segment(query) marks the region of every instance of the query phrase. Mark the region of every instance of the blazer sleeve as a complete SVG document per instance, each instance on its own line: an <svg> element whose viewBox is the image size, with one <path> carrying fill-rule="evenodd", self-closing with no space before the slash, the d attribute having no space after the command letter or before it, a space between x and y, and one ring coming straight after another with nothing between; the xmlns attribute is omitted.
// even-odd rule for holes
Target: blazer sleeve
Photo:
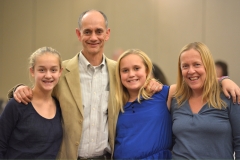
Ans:
<svg viewBox="0 0 240 160"><path fill-rule="evenodd" d="M22 85L25 85L23 84L19 84L13 87L13 88L8 91L8 96L7 94L8 99L13 98L13 94L14 92L17 88L18 87Z"/></svg>

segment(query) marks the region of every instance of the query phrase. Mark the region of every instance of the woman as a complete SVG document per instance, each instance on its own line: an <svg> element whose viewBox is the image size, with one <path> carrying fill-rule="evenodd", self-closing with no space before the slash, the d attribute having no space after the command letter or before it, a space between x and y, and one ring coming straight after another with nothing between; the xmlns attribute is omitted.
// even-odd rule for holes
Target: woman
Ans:
<svg viewBox="0 0 240 160"><path fill-rule="evenodd" d="M183 47L180 53L178 64L178 76L175 97L171 103L171 108L173 127L172 127L174 136L173 155L173 159L233 159L234 150L237 159L240 158L240 129L239 125L240 119L240 107L233 103L231 99L227 99L221 92L221 88L216 78L216 73L214 61L210 52L207 46L200 42L194 42Z"/></svg>
<svg viewBox="0 0 240 160"><path fill-rule="evenodd" d="M43 47L34 52L30 57L30 67L29 72L34 81L33 94L32 101L26 105L22 103L18 103L15 99L11 99L7 104L0 118L0 159L55 159L59 150L61 144L62 138L61 116L61 112L59 104L57 100L51 96L53 89L57 84L62 71L61 62L61 57L57 51L49 47Z"/></svg>
<svg viewBox="0 0 240 160"><path fill-rule="evenodd" d="M166 103L168 95L169 87L163 85L163 89L159 92L155 94L150 98L152 94L143 87L151 79L152 73L152 62L146 54L140 50L135 49L131 49L124 52L120 57L117 63L116 72L116 79L117 85L116 91L117 109L121 110L118 119L116 131L116 135L114 155L114 159L171 159L171 152L170 150L172 143L171 117Z"/></svg>

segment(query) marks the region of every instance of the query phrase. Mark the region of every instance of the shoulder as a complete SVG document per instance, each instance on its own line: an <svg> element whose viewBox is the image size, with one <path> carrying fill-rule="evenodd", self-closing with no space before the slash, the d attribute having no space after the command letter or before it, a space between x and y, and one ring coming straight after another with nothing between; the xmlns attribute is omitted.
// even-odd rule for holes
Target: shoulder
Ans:
<svg viewBox="0 0 240 160"><path fill-rule="evenodd" d="M223 92L221 92L220 97L224 102L231 102L232 100L232 98L229 98L229 99L225 96Z"/></svg>
<svg viewBox="0 0 240 160"><path fill-rule="evenodd" d="M225 103L227 108L229 109L234 108L232 109L237 109L235 107L239 108L238 107L240 108L240 107L236 102L234 105L233 100L232 98L228 98L223 94L225 93L221 93L220 98L221 96L221 98Z"/></svg>
<svg viewBox="0 0 240 160"><path fill-rule="evenodd" d="M78 59L79 53L77 53L73 58L62 61L62 62L63 67L65 67L70 64L78 64Z"/></svg>
<svg viewBox="0 0 240 160"><path fill-rule="evenodd" d="M116 63L117 62L106 57L106 64L108 71L109 74L111 75L115 75Z"/></svg>
<svg viewBox="0 0 240 160"><path fill-rule="evenodd" d="M163 85L163 87L161 91L160 92L161 94L165 94L164 95L169 93L169 91L170 87L167 85Z"/></svg>
<svg viewBox="0 0 240 160"><path fill-rule="evenodd" d="M110 65L115 66L117 62L106 57L104 58L106 58L106 62L108 66Z"/></svg>
<svg viewBox="0 0 240 160"><path fill-rule="evenodd" d="M155 96L158 97L163 97L167 100L168 95L169 91L169 86L165 85L164 84L162 90L154 94L153 97Z"/></svg>
<svg viewBox="0 0 240 160"><path fill-rule="evenodd" d="M169 96L171 99L174 95L176 91L176 84L174 84L170 86L169 95Z"/></svg>
<svg viewBox="0 0 240 160"><path fill-rule="evenodd" d="M12 113L21 112L21 110L23 110L27 108L27 106L28 108L30 103L27 105L26 105L22 103L18 103L14 98L11 98L7 103L4 109L4 112Z"/></svg>
<svg viewBox="0 0 240 160"><path fill-rule="evenodd" d="M14 98L12 98L7 102L6 107L14 108L12 107L22 107L27 106L22 103L17 102Z"/></svg>
<svg viewBox="0 0 240 160"><path fill-rule="evenodd" d="M168 98L167 103L169 110L170 108L172 99L173 99L176 89L176 84L174 84L170 86L169 89Z"/></svg>

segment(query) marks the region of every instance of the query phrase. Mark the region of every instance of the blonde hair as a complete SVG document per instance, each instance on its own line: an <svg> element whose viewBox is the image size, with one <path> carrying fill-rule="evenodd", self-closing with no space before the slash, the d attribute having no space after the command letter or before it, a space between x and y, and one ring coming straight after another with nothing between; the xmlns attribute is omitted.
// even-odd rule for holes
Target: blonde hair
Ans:
<svg viewBox="0 0 240 160"><path fill-rule="evenodd" d="M151 80L152 68L152 63L149 57L142 51L138 49L130 49L126 51L121 55L120 56L117 62L115 73L116 77L116 103L117 108L123 112L124 112L123 106L128 102L129 98L129 94L127 88L122 84L120 74L120 63L123 58L131 54L134 54L139 56L142 60L146 68L147 77L144 85L149 82L150 78ZM139 91L138 96L138 102L140 103L141 98L145 99L149 99L151 95L152 94L143 87L145 86L142 86Z"/></svg>
<svg viewBox="0 0 240 160"><path fill-rule="evenodd" d="M42 47L38 49L33 53L31 55L29 58L29 68L35 69L34 68L36 63L36 59L40 56L47 53L51 53L52 54L57 55L59 63L60 68L62 68L62 62L60 53L56 50L50 47ZM29 75L30 81L32 81L32 78L30 72Z"/></svg>
<svg viewBox="0 0 240 160"><path fill-rule="evenodd" d="M221 88L219 83L218 82L215 67L215 63L212 56L210 51L206 45L200 42L192 42L194 43L190 43L183 47L181 51L180 52L178 62L178 70L177 83L176 92L174 97L175 97L180 108L184 101L189 99L192 95L192 91L190 87L184 82L181 69L181 63L180 59L182 53L191 49L193 49L197 51L200 55L206 72L206 77L203 88L203 100L206 100L209 106L213 106L214 108L221 109L226 106L225 102L220 98Z"/></svg>
<svg viewBox="0 0 240 160"><path fill-rule="evenodd" d="M36 61L37 57L46 53L51 53L57 55L59 59L59 64L61 69L62 67L62 62L60 54L58 51L50 47L44 47L37 49L34 53L33 52L29 58L29 66L30 68L34 68Z"/></svg>

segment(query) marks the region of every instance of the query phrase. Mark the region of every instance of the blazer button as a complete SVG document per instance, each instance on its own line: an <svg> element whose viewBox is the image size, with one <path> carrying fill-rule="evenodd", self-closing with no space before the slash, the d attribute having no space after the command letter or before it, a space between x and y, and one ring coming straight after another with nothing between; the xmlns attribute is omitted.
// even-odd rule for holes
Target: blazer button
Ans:
<svg viewBox="0 0 240 160"><path fill-rule="evenodd" d="M79 146L79 142L76 142L75 145L78 146Z"/></svg>

